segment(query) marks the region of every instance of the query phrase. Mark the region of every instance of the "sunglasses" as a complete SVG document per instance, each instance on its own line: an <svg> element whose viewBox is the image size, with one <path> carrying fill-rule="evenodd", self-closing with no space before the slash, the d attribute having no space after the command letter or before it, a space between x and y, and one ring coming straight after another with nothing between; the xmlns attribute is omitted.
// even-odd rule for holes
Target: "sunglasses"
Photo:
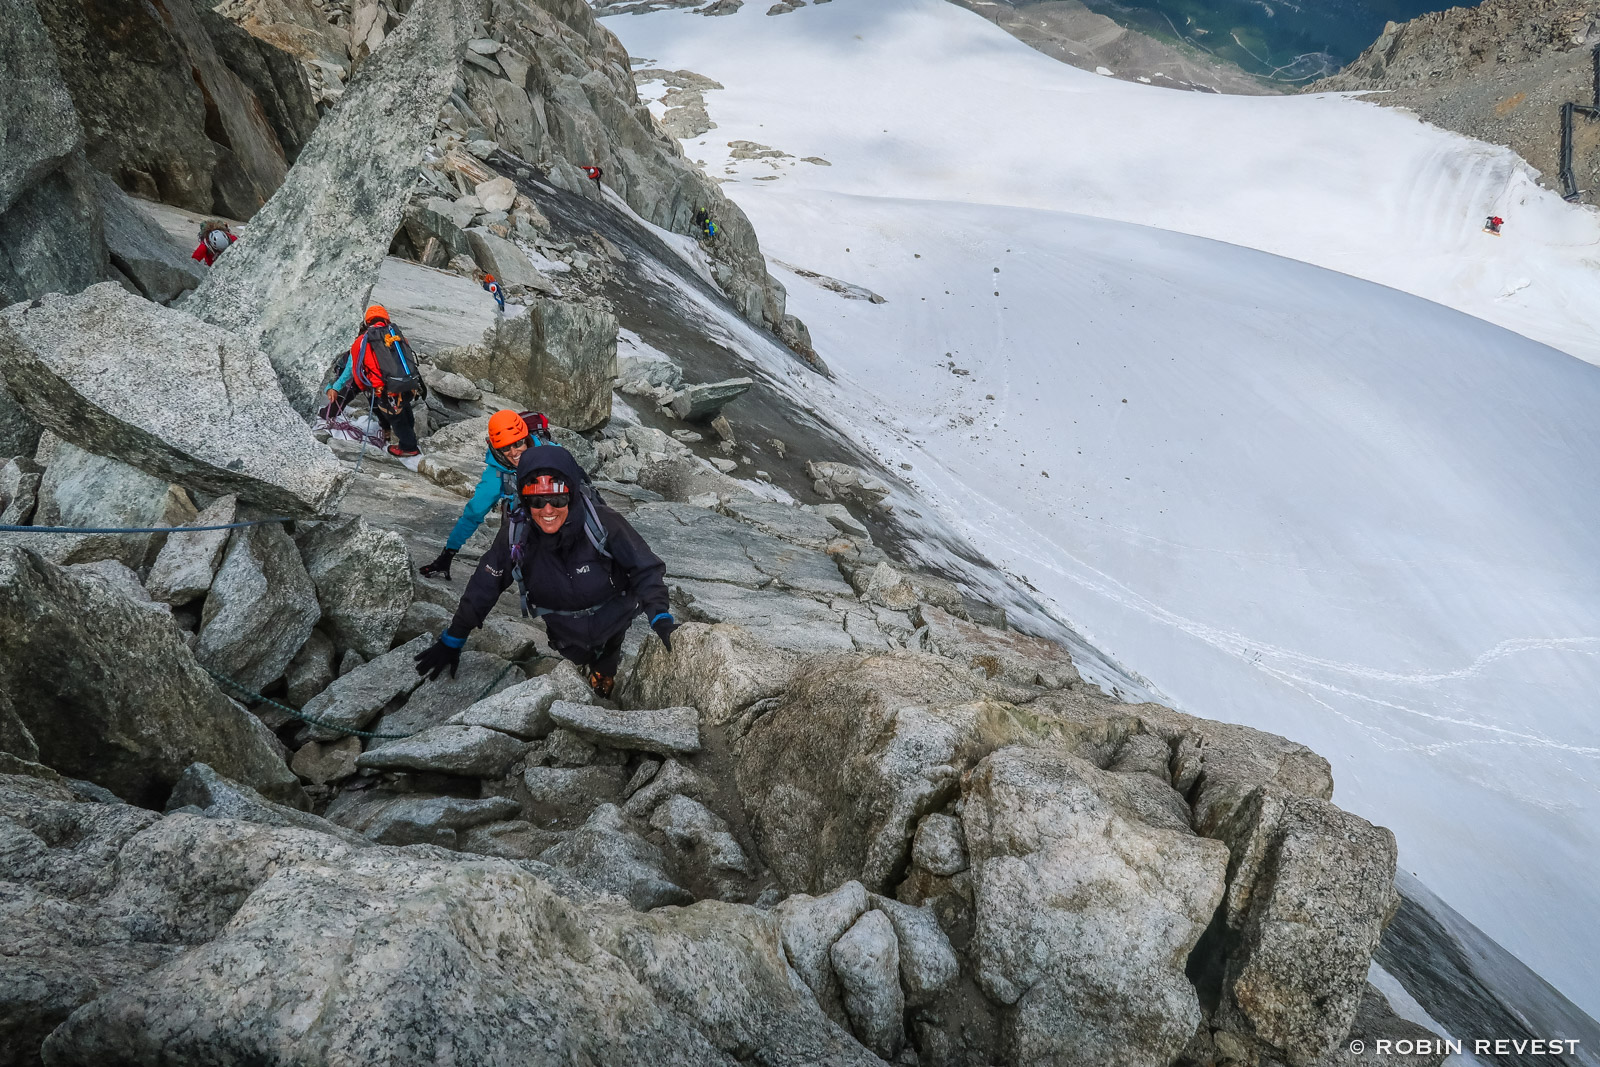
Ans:
<svg viewBox="0 0 1600 1067"><path fill-rule="evenodd" d="M545 508L561 509L568 508L570 501L570 493L558 493L535 496L529 496L524 498L529 511L541 510Z"/></svg>

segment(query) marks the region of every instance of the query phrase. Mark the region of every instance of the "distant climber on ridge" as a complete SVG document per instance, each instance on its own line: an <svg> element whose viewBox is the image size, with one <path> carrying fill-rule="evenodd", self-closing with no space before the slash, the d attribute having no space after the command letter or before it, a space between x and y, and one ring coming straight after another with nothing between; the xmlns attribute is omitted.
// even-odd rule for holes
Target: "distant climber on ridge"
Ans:
<svg viewBox="0 0 1600 1067"><path fill-rule="evenodd" d="M505 299L500 286L491 273L483 276L482 287L492 295L497 302L499 311L503 314L505 309Z"/></svg>
<svg viewBox="0 0 1600 1067"><path fill-rule="evenodd" d="M1484 227L1485 232L1495 235L1500 235L1502 226L1504 222L1502 217L1491 215L1486 220Z"/></svg>
<svg viewBox="0 0 1600 1067"><path fill-rule="evenodd" d="M589 179L593 181L597 190L597 195L603 199L603 191L602 184L603 170L598 166L584 166L582 169Z"/></svg>
<svg viewBox="0 0 1600 1067"><path fill-rule="evenodd" d="M623 517L596 498L575 458L558 444L525 450L516 470L521 501L472 576L450 624L435 643L415 657L418 673L433 681L448 668L454 678L466 637L483 622L503 591L518 581L524 611L544 619L551 649L588 670L589 685L601 698L611 695L624 641L634 616L643 612L669 652L676 622L670 613L664 563Z"/></svg>
<svg viewBox="0 0 1600 1067"><path fill-rule="evenodd" d="M408 458L420 455L412 412L413 401L425 396L425 387L408 343L383 306L375 304L366 309L361 330L351 344L348 356L339 361L341 369L335 380L324 387L328 403L323 412L328 419L337 414L356 393L366 393L371 399L372 409L387 437L392 429L398 443L388 445L388 452L396 457Z"/></svg>
<svg viewBox="0 0 1600 1067"><path fill-rule="evenodd" d="M231 246L238 238L228 228L225 222L214 219L207 219L200 227L199 243L191 254L192 259L202 262L208 267L212 265L217 257Z"/></svg>
<svg viewBox="0 0 1600 1067"><path fill-rule="evenodd" d="M542 413L528 412L520 413L508 409L495 412L488 421L484 471L474 492L447 538L446 546L437 559L419 568L422 576L451 581L450 567L455 555L498 504L502 509L502 526L509 524L511 510L518 505L516 477L518 463L526 450L550 444L549 421Z"/></svg>
<svg viewBox="0 0 1600 1067"><path fill-rule="evenodd" d="M699 236L704 239L712 239L719 235L718 227L706 209L700 207L693 217L693 223L699 232Z"/></svg>

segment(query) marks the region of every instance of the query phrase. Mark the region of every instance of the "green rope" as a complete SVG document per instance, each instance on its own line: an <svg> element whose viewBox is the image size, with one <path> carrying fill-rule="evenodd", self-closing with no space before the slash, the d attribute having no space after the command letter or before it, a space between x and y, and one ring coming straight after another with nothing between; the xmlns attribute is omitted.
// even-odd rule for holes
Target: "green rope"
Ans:
<svg viewBox="0 0 1600 1067"><path fill-rule="evenodd" d="M335 731L341 734L369 739L399 739L409 737L414 734L389 734L364 731L335 724L312 716L248 689L236 681L205 666L208 674L221 684L238 692L253 702L264 703L306 723ZM499 684L515 665L509 661L496 677L482 689L468 705L475 704L483 699Z"/></svg>
<svg viewBox="0 0 1600 1067"><path fill-rule="evenodd" d="M207 667L205 669L219 683L238 692L254 702L264 703L290 715L294 718L312 725L332 730L342 734L369 739L398 739L413 736L412 734L387 734L358 730L332 723L304 713L250 690L239 683Z"/></svg>

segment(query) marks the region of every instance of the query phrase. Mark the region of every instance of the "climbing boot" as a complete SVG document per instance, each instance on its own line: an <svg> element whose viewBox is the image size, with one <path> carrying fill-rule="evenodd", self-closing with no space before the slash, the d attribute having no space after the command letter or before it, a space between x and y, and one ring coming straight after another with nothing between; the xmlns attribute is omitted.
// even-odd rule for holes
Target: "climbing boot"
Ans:
<svg viewBox="0 0 1600 1067"><path fill-rule="evenodd" d="M392 444L388 446L387 450L390 455L401 458L411 458L421 455L420 451L415 449L407 450L396 444Z"/></svg>
<svg viewBox="0 0 1600 1067"><path fill-rule="evenodd" d="M439 579L445 581L451 581L450 567L456 553L455 550L444 549L437 559L419 568L419 572L423 577Z"/></svg>
<svg viewBox="0 0 1600 1067"><path fill-rule="evenodd" d="M615 682L615 676L605 674L597 670L591 670L588 676L588 683L595 694L602 698L610 698Z"/></svg>

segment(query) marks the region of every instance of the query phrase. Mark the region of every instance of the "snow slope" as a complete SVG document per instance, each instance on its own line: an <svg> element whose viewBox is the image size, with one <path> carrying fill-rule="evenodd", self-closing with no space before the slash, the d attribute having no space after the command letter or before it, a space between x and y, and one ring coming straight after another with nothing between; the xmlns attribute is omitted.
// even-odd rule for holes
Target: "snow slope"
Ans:
<svg viewBox="0 0 1600 1067"><path fill-rule="evenodd" d="M882 293L886 304L854 299L779 270L838 383L812 386L810 401L904 476L991 561L1042 590L1077 630L1189 712L1258 726L1306 742L1333 762L1341 805L1396 830L1405 867L1593 1015L1600 1012L1600 550L1600 370L1537 341L1600 360L1593 302L1595 217L1539 190L1508 154L1350 99L1219 97L1148 89L1059 66L943 0L838 0L769 19L754 5L721 19L671 12L606 20L634 56L711 76L728 88L706 95L715 130L685 147L718 175L738 138L832 165L777 158L734 161L726 189L752 217L769 256ZM1499 243L1476 229L1490 209L1509 219Z"/></svg>

